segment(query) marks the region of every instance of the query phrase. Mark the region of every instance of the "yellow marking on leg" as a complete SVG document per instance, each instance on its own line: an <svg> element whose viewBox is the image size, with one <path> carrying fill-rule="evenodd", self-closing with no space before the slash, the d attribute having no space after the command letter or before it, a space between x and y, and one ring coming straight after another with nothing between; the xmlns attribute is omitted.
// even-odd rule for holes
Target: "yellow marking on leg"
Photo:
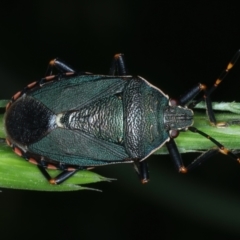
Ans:
<svg viewBox="0 0 240 240"><path fill-rule="evenodd" d="M142 179L141 182L143 184L145 184L149 182L149 180L147 179Z"/></svg>
<svg viewBox="0 0 240 240"><path fill-rule="evenodd" d="M206 85L202 84L200 84L199 87L201 90L205 90L207 88Z"/></svg>
<svg viewBox="0 0 240 240"><path fill-rule="evenodd" d="M221 79L217 79L214 85L217 86L221 83L222 80Z"/></svg>
<svg viewBox="0 0 240 240"><path fill-rule="evenodd" d="M214 127L217 125L213 122L210 122L210 125Z"/></svg>
<svg viewBox="0 0 240 240"><path fill-rule="evenodd" d="M49 64L49 65L54 66L55 62L55 59L54 59L50 61Z"/></svg>
<svg viewBox="0 0 240 240"><path fill-rule="evenodd" d="M229 70L235 65L230 62L227 67L227 70Z"/></svg>
<svg viewBox="0 0 240 240"><path fill-rule="evenodd" d="M180 173L187 173L187 169L183 166L184 167L180 167L179 170Z"/></svg>
<svg viewBox="0 0 240 240"><path fill-rule="evenodd" d="M220 152L225 155L228 155L229 151L227 148L223 147L219 149Z"/></svg>
<svg viewBox="0 0 240 240"><path fill-rule="evenodd" d="M50 179L49 182L50 184L55 185L56 185L56 180L54 179Z"/></svg>
<svg viewBox="0 0 240 240"><path fill-rule="evenodd" d="M123 54L120 53L119 54L115 54L114 57L116 59L121 58L119 57Z"/></svg>

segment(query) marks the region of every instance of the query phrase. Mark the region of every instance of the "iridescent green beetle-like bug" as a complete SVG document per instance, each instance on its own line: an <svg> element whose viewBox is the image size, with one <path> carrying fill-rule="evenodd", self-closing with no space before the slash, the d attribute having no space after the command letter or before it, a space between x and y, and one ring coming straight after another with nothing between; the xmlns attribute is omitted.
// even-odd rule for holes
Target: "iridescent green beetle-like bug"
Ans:
<svg viewBox="0 0 240 240"><path fill-rule="evenodd" d="M223 79L239 57L240 51L238 51L224 72L208 92L203 84L198 84L191 89L177 100L171 99L158 88L152 85L142 77L128 75L126 68L123 54L116 54L113 59L109 75L96 75L86 72L79 72L57 58L50 62L46 77L30 84L12 97L6 108L5 120L6 140L16 153L31 163L35 163L46 178L52 184L60 184L79 170L87 169L98 166L121 163L132 163L140 179L144 183L149 180L148 166L145 159L154 152L165 144L178 170L184 173L200 164L209 157L218 152L228 155L236 160L239 160L235 155L214 139L193 127L193 113L192 108L203 98L193 101L200 92L204 90L208 114L210 121L213 125L218 126L213 113L209 96ZM180 131L187 130L198 133L215 143L218 148L209 150L193 161L189 166L185 167L174 140ZM47 168L63 170L61 174L52 179L46 170ZM51 74L53 70L57 71L56 75Z"/></svg>

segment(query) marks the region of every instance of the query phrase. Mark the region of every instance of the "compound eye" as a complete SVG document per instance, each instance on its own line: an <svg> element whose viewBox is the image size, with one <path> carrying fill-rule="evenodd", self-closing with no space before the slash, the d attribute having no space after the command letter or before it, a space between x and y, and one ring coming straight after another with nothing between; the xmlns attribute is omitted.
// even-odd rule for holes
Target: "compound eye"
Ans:
<svg viewBox="0 0 240 240"><path fill-rule="evenodd" d="M178 106L178 101L175 99L170 99L169 102L170 102L170 106L174 106L172 107Z"/></svg>
<svg viewBox="0 0 240 240"><path fill-rule="evenodd" d="M177 130L170 130L170 132L169 133L171 138L174 138L178 137L179 133L179 131Z"/></svg>

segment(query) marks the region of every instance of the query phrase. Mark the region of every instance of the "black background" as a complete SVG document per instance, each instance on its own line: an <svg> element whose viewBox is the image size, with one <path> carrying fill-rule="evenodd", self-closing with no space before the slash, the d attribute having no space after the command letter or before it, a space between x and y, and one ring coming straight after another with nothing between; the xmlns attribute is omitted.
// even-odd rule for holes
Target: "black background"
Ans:
<svg viewBox="0 0 240 240"><path fill-rule="evenodd" d="M2 99L7 99L27 84L44 76L49 59L60 57L78 69L95 73L107 74L113 54L121 52L125 53L128 68L131 74L138 74L157 86L172 97L177 97L198 82L211 85L240 46L240 19L238 5L217 1L131 1L127 0L77 1L41 0L43 1L2 1L0 19L0 95ZM0 239L30 238L75 239L211 239L221 236L226 239L240 236L240 166L224 156L218 156L186 176L178 174L174 168L169 156L151 156L149 160L151 180L146 186L140 184L130 165L115 165L95 169L99 174L119 179L111 183L95 184L91 187L102 189L103 193L88 191L65 193L56 193L34 192L4 189L0 196ZM239 91L240 85L240 64L238 64L212 97L216 101L240 101ZM186 154L182 157L187 161L194 158L196 154Z"/></svg>

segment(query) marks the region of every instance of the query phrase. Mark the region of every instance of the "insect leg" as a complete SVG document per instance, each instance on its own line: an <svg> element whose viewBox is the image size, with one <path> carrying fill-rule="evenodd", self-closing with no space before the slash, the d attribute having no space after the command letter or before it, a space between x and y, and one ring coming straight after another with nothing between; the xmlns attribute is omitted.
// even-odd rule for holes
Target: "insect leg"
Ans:
<svg viewBox="0 0 240 240"><path fill-rule="evenodd" d="M79 169L77 169L70 171L65 170L58 175L56 177L52 178L44 167L45 166L39 165L37 165L39 169L44 176L49 182L51 184L59 184L63 182L69 178L76 173Z"/></svg>
<svg viewBox="0 0 240 240"><path fill-rule="evenodd" d="M211 149L205 152L197 158L188 166L187 165L187 170L190 170L198 166L209 158L218 153L220 153L226 155L230 157L234 160L238 161L240 164L240 158L237 157L237 155L233 154L230 150L225 147L220 143L216 140L203 132L199 130L194 127L189 127L188 129L193 132L196 133L197 133L208 139L212 142L217 146L217 149Z"/></svg>
<svg viewBox="0 0 240 240"><path fill-rule="evenodd" d="M63 73L71 72L74 73L77 71L74 69L69 65L64 62L58 58L57 58L55 59L54 59L49 62L47 70L45 76L49 76L53 75L53 69L55 68L58 72Z"/></svg>
<svg viewBox="0 0 240 240"><path fill-rule="evenodd" d="M125 64L124 54L120 54L122 53L118 54L115 54L112 61L112 64L109 71L109 75L119 76L123 76L128 74L127 71Z"/></svg>
<svg viewBox="0 0 240 240"><path fill-rule="evenodd" d="M192 163L190 163L187 167L187 171L189 171L199 166L208 159L217 154L218 152L219 154L219 149L211 149L203 153L195 159L194 159Z"/></svg>
<svg viewBox="0 0 240 240"><path fill-rule="evenodd" d="M200 83L196 85L183 95L178 99L177 104L184 107L185 106L189 104L198 94L206 88L206 86Z"/></svg>
<svg viewBox="0 0 240 240"><path fill-rule="evenodd" d="M183 164L182 159L174 140L171 138L169 142L165 143L171 156L177 168L181 173L185 173L197 167L202 164L202 163L216 154L219 153L226 155L230 157L234 160L240 163L240 158L239 158L228 149L226 148L220 143L213 138L203 132L199 130L194 127L189 127L188 129L193 132L199 134L208 139L212 142L217 146L217 148L211 149L205 152L195 159L186 168Z"/></svg>
<svg viewBox="0 0 240 240"><path fill-rule="evenodd" d="M208 117L210 121L210 122L213 126L217 126L220 127L225 126L225 123L217 123L212 107L212 103L210 97L210 96L216 89L219 85L225 78L231 69L233 68L240 56L240 50L238 50L233 57L226 67L215 82L212 87L208 90L204 90L205 93L204 96L191 103L189 106L189 108L194 108L200 101L205 100L206 102L206 106Z"/></svg>
<svg viewBox="0 0 240 240"><path fill-rule="evenodd" d="M134 164L134 168L142 183L147 183L149 180L149 174L147 161L141 161L143 162L135 161Z"/></svg>
<svg viewBox="0 0 240 240"><path fill-rule="evenodd" d="M167 144L166 145L168 149L170 155L176 167L179 172L185 173L187 170L184 165L182 159L175 142L174 139L170 138L170 141L165 143Z"/></svg>

